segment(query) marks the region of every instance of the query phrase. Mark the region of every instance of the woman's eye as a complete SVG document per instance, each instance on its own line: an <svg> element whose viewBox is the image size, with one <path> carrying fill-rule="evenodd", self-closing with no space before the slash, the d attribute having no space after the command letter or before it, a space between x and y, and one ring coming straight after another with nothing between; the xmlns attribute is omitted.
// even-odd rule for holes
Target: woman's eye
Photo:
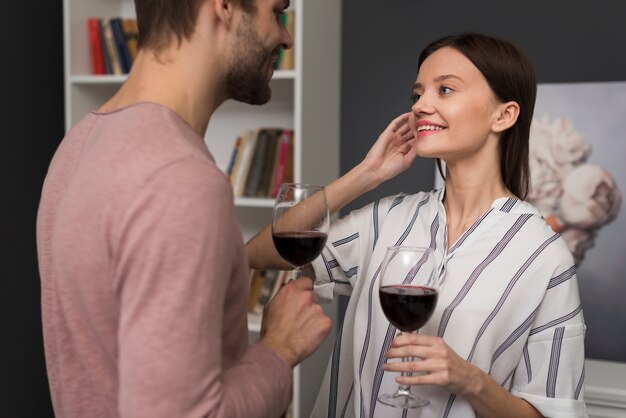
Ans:
<svg viewBox="0 0 626 418"><path fill-rule="evenodd" d="M439 89L440 94L448 94L454 91L452 88L444 85L445 86L441 86Z"/></svg>
<svg viewBox="0 0 626 418"><path fill-rule="evenodd" d="M411 101L412 103L416 103L419 99L421 96L421 94L415 93L414 92L411 96Z"/></svg>

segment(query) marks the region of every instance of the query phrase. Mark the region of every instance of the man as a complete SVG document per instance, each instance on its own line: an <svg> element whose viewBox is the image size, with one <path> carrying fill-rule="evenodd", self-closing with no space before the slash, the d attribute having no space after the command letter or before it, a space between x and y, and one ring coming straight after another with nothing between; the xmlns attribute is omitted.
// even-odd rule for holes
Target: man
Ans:
<svg viewBox="0 0 626 418"><path fill-rule="evenodd" d="M280 47L289 48L293 42L279 20L289 0L135 0L140 33L139 52L126 82L108 102L70 129L53 158L44 186L38 217L38 247L42 289L42 305L46 360L56 418L73 417L276 417L286 410L290 401L291 368L312 353L330 331L330 321L314 301L310 279L301 279L284 286L265 311L261 341L248 346L246 308L249 289L247 259L232 205L233 197L227 177L219 171L202 138L213 113L228 98L254 104L267 103L271 94L269 84Z"/></svg>

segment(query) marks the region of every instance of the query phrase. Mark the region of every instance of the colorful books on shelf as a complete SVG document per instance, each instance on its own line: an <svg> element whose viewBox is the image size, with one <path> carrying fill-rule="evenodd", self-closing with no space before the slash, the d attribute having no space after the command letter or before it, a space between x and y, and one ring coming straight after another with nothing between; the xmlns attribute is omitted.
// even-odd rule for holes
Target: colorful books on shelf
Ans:
<svg viewBox="0 0 626 418"><path fill-rule="evenodd" d="M294 40L294 45L292 48L285 50L281 48L279 58L275 64L274 68L280 70L293 70L295 67L295 14L294 10L287 10L281 17L283 24Z"/></svg>
<svg viewBox="0 0 626 418"><path fill-rule="evenodd" d="M93 17L86 20L87 24L91 59L92 69L92 73L97 75L112 74L125 74L129 72L137 53L137 45L138 29L136 20L132 18L108 17L99 18Z"/></svg>
<svg viewBox="0 0 626 418"><path fill-rule="evenodd" d="M279 288L286 282L287 276L291 272L287 271L265 270L251 270L250 293L248 301L248 312L258 314L262 313L264 307L273 297L277 293Z"/></svg>
<svg viewBox="0 0 626 418"><path fill-rule="evenodd" d="M294 136L292 130L280 128L259 128L255 130L246 130L235 141L227 170L235 196L244 197L271 198L275 197L281 184L293 181L293 148Z"/></svg>

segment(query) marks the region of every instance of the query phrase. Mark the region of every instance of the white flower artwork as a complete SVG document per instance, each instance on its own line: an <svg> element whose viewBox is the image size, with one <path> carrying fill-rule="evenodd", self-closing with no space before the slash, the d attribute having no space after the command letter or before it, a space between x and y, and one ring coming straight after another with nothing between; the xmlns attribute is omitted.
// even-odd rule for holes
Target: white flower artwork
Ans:
<svg viewBox="0 0 626 418"><path fill-rule="evenodd" d="M531 191L528 200L536 206L553 229L561 234L573 254L577 267L577 274L587 329L586 338L586 356L592 358L626 363L626 307L623 301L626 289L626 210L622 204L622 197L626 190L626 82L590 82L586 83L559 83L539 84L530 140Z"/></svg>
<svg viewBox="0 0 626 418"><path fill-rule="evenodd" d="M592 147L573 126L572 121L568 117L558 116L551 120L545 113L538 119L533 120L531 128L529 152L529 162L531 170L531 189L528 199L541 211L549 225L564 237L578 265L583 261L586 251L593 247L599 229L617 218L622 200L621 192L610 172L600 165L588 162L592 152Z"/></svg>

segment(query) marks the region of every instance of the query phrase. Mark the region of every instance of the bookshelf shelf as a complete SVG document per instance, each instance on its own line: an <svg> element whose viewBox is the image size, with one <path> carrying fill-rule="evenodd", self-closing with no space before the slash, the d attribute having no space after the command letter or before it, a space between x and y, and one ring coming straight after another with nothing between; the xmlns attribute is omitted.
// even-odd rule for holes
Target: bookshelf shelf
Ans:
<svg viewBox="0 0 626 418"><path fill-rule="evenodd" d="M69 82L72 84L114 84L118 85L123 83L126 79L126 75L73 75L69 77Z"/></svg>
<svg viewBox="0 0 626 418"><path fill-rule="evenodd" d="M72 84L122 84L126 79L127 75L103 75L81 74L69 75L69 82ZM296 72L293 70L276 70L273 76L273 80L294 80L296 76Z"/></svg>
<svg viewBox="0 0 626 418"><path fill-rule="evenodd" d="M273 208L274 203L274 199L266 198L258 198L236 197L235 200L235 205L239 207L262 208Z"/></svg>
<svg viewBox="0 0 626 418"><path fill-rule="evenodd" d="M276 70L272 80L272 100L264 106L252 106L232 101L225 102L212 117L204 139L219 167L225 171L230 159L234 141L244 130L262 127L278 127L294 130L294 148L293 175L294 181L326 185L339 174L339 151L341 2L334 0L291 0L291 7L295 12L295 32L294 36L295 70ZM63 0L65 107L66 130L83 118L86 114L102 105L126 79L126 75L92 75L87 20L93 17L134 17L134 0ZM318 392L334 340L331 335L317 352L294 370L293 418L308 417ZM273 199L245 198L238 196L235 200L236 213L245 241L271 222ZM260 329L260 315L249 316L249 331L258 336ZM324 309L334 319L336 309L335 305L329 305Z"/></svg>

